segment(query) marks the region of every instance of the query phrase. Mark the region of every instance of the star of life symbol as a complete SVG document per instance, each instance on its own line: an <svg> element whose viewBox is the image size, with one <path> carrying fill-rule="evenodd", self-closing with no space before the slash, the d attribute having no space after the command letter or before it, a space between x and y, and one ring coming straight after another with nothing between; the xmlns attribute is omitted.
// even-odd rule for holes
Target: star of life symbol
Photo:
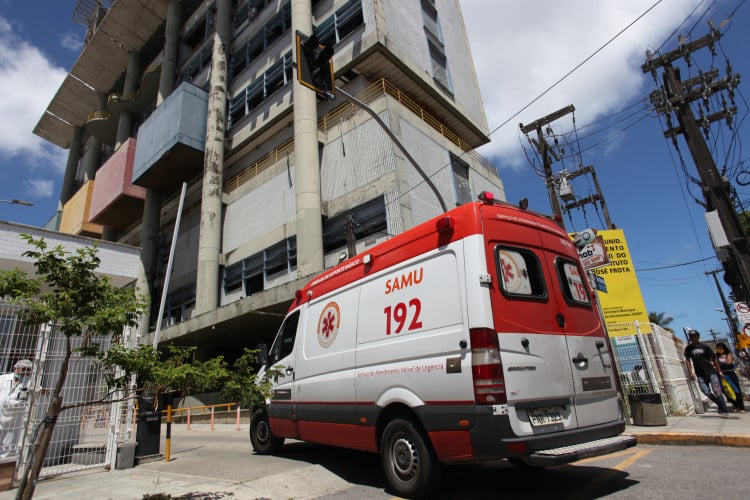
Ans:
<svg viewBox="0 0 750 500"><path fill-rule="evenodd" d="M335 340L340 324L340 312L338 304L335 302L330 302L323 308L318 322L317 331L317 336L319 344L324 348L328 348Z"/></svg>

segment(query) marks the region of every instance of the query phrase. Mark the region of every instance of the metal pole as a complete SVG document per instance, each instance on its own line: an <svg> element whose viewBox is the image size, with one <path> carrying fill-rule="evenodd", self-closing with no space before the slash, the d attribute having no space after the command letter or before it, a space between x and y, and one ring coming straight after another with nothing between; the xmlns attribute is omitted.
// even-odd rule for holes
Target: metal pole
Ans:
<svg viewBox="0 0 750 500"><path fill-rule="evenodd" d="M186 194L187 183L183 182L179 205L177 211L175 223L166 272L164 282L162 289L160 305L154 337L153 346L155 350L158 346L159 338L166 298L171 272L176 244L181 221L184 202Z"/></svg>

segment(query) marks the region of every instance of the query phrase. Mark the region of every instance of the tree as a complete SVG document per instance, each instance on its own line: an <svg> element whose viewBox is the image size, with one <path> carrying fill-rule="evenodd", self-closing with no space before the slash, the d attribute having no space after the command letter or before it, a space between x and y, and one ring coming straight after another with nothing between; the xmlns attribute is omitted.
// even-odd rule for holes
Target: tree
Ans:
<svg viewBox="0 0 750 500"><path fill-rule="evenodd" d="M96 246L82 247L72 254L61 247L48 248L45 241L24 234L20 236L36 249L26 251L23 255L35 259L36 277L30 277L23 271L17 270L0 272L0 296L8 297L22 308L30 325L51 325L65 337L63 359L51 392L50 403L32 446L29 461L20 482L17 498L28 499L32 496L57 419L62 411L82 404L66 405L61 395L68 373L70 361L74 353L72 337L82 337L81 355L88 356L99 351L99 340L105 336L118 340L125 326L137 326L137 320L146 305L133 288L118 288L111 283L107 277L95 274L100 263Z"/></svg>
<svg viewBox="0 0 750 500"><path fill-rule="evenodd" d="M213 391L223 387L230 389L225 393L236 401L259 403L270 394L270 378L277 377L281 371L277 368L269 370L264 379L256 383L254 366L257 352L248 350L235 363L235 370L230 370L222 356L202 361L194 360L195 348L168 346L163 354L150 346L127 347L118 342L125 326L135 327L148 303L131 288L119 288L113 285L106 276L95 274L100 262L96 245L81 248L72 254L59 246L50 249L43 240L22 233L21 237L35 248L22 254L35 260L36 277L29 277L23 270L0 271L0 297L8 297L21 308L29 325L51 325L65 336L65 351L50 397L50 402L45 417L34 435L31 451L18 488L17 499L31 499L60 412L71 408L117 401L111 394L123 390L122 401L144 392L154 395L157 402L161 394L180 394ZM71 359L74 353L97 361L101 367L110 392L96 400L66 404L62 396ZM103 349L100 341L106 338L112 339L112 348ZM72 340L75 336L82 339L82 347L74 348Z"/></svg>
<svg viewBox="0 0 750 500"><path fill-rule="evenodd" d="M673 333L673 329L669 325L673 322L673 318L666 313L662 312L649 311L648 315L649 321L666 330Z"/></svg>

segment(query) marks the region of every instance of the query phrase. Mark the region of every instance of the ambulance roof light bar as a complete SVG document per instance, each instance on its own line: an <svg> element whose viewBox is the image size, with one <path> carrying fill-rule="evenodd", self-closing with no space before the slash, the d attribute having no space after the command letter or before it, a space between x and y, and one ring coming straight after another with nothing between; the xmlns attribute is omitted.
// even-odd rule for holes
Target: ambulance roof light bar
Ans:
<svg viewBox="0 0 750 500"><path fill-rule="evenodd" d="M478 198L481 201L492 204L499 204L504 203L499 200L496 200L494 194L489 191L483 191L479 193ZM522 198L519 202L517 206L522 210L526 210L528 207L528 198Z"/></svg>

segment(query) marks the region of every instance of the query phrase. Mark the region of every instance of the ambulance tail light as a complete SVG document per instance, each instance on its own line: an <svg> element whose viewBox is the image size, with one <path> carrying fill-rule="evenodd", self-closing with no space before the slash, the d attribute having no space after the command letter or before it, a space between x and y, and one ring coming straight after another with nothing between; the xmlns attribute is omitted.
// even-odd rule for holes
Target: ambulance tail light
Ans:
<svg viewBox="0 0 750 500"><path fill-rule="evenodd" d="M480 404L487 404L491 405L507 403L504 378L500 356L498 337L493 329L478 328L470 330L470 336L472 355L472 369L475 403Z"/></svg>

